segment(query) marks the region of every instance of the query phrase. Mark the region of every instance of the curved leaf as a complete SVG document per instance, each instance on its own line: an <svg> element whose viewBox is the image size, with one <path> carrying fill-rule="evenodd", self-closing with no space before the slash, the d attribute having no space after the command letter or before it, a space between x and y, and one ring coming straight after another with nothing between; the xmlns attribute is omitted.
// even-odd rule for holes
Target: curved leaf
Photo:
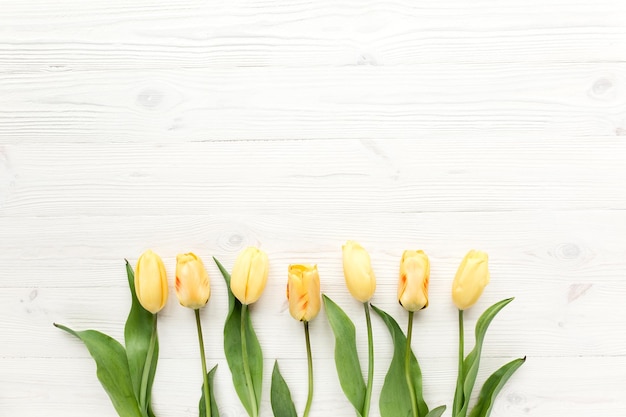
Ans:
<svg viewBox="0 0 626 417"><path fill-rule="evenodd" d="M446 408L445 404L430 411L425 417L439 417L445 412Z"/></svg>
<svg viewBox="0 0 626 417"><path fill-rule="evenodd" d="M217 364L207 373L208 378L209 392L210 399L211 417L219 417L219 409L218 409L214 394L214 386L213 382L215 373L217 369ZM199 404L199 417L206 417L206 408L204 392L204 382L201 387L201 391L202 393Z"/></svg>
<svg viewBox="0 0 626 417"><path fill-rule="evenodd" d="M125 260L127 276L132 300L131 307L124 329L124 334L128 364L134 392L138 402L140 397L140 389L142 377L150 342L152 330L156 325L156 316L143 308L137 298L135 290L133 269L127 260ZM158 360L159 347L158 338L153 353L148 380L146 396L146 401L148 405L148 413L150 417L154 416L151 405L151 393Z"/></svg>
<svg viewBox="0 0 626 417"><path fill-rule="evenodd" d="M261 347L254 331L249 313L244 316L247 348L243 353L241 334L241 324L242 304L235 298L230 289L230 275L217 259L213 258L221 272L227 285L229 302L229 310L224 329L224 349L235 389L242 403L249 415L253 415L254 404L250 401L248 386L245 376L243 365L243 355L247 356L250 369L253 388L256 404L256 409L260 410L263 368L263 360Z"/></svg>
<svg viewBox="0 0 626 417"><path fill-rule="evenodd" d="M325 310L335 337L335 362L340 384L344 393L356 410L360 417L364 405L366 390L366 386L363 378L357 351L356 346L356 331L353 323L343 310L327 296L323 295L324 304Z"/></svg>
<svg viewBox="0 0 626 417"><path fill-rule="evenodd" d="M109 336L95 330L75 331L65 326L55 323L54 326L75 336L81 340L86 346L97 365L97 376L103 387L109 396L117 412L120 417L143 417L134 393L125 350L121 344Z"/></svg>
<svg viewBox="0 0 626 417"><path fill-rule="evenodd" d="M525 357L516 359L504 365L489 377L481 389L477 403L470 414L470 417L489 417L496 397L505 384L517 369L525 362L526 358Z"/></svg>
<svg viewBox="0 0 626 417"><path fill-rule="evenodd" d="M382 310L372 305L373 309L381 318L388 328L391 335L394 347L393 357L381 391L379 403L380 413L382 417L412 416L412 406L405 374L406 337L393 317ZM423 398L422 389L422 376L420 368L416 358L411 351L410 361L411 375L414 382L414 388L418 404L418 416L425 417L428 413L428 407Z"/></svg>
<svg viewBox="0 0 626 417"><path fill-rule="evenodd" d="M463 363L463 405L456 417L465 417L469 409L469 403L472 391L477 377L480 361L480 357L484 340L488 327L497 314L515 298L509 298L500 301L491 306L481 315L476 324L475 331L475 348L468 354Z"/></svg>
<svg viewBox="0 0 626 417"><path fill-rule="evenodd" d="M272 374L271 391L271 404L274 416L277 417L297 417L296 410L288 387L278 368L278 363L276 360L275 362Z"/></svg>

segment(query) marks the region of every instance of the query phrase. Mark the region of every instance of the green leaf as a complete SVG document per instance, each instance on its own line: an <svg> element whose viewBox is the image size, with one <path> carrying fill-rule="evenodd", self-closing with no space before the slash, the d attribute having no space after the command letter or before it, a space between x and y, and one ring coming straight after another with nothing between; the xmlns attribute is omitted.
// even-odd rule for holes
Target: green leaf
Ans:
<svg viewBox="0 0 626 417"><path fill-rule="evenodd" d="M219 417L219 412L216 401L214 393L214 386L213 382L215 373L218 365L215 365L207 374L208 378L209 392L211 413L211 417ZM201 387L201 391L202 393L199 404L199 417L206 417L206 409L204 391L204 382Z"/></svg>
<svg viewBox="0 0 626 417"><path fill-rule="evenodd" d="M277 417L297 417L296 410L288 387L280 372L277 360L275 362L272 374L271 391L271 404L274 416Z"/></svg>
<svg viewBox="0 0 626 417"><path fill-rule="evenodd" d="M345 395L357 411L358 416L361 416L364 404L366 392L366 386L363 378L356 347L356 331L353 323L343 310L327 296L323 294L324 307L335 337L335 362L340 384Z"/></svg>
<svg viewBox="0 0 626 417"><path fill-rule="evenodd" d="M384 311L372 305L373 310L379 315L388 328L391 335L394 347L393 357L381 391L379 403L380 413L382 417L412 416L412 407L408 384L407 385L405 374L406 338L395 319ZM426 416L428 412L428 407L423 398L422 389L422 376L420 368L416 358L411 351L410 362L411 375L414 383L414 387L418 405L418 415L422 417Z"/></svg>
<svg viewBox="0 0 626 417"><path fill-rule="evenodd" d="M100 332L92 330L82 331L78 332L60 324L54 323L54 326L71 334L83 341L97 365L97 376L103 387L109 396L117 412L120 417L142 417L137 400L134 394L128 363L124 347L116 340Z"/></svg>
<svg viewBox="0 0 626 417"><path fill-rule="evenodd" d="M230 275L217 259L213 258L227 283L229 303L229 310L224 329L224 351L232 376L234 387L244 407L251 417L253 413L254 405L251 401L243 367L243 354L247 356L250 369L253 388L256 404L256 410L260 410L263 368L263 360L261 347L252 326L249 313L244 316L247 347L247 351L243 352L241 336L241 324L242 304L235 298L230 289Z"/></svg>
<svg viewBox="0 0 626 417"><path fill-rule="evenodd" d="M439 417L445 412L446 408L445 404L441 406L437 407L436 408L431 410L425 417Z"/></svg>
<svg viewBox="0 0 626 417"><path fill-rule="evenodd" d="M477 403L470 414L470 417L489 417L496 397L505 384L517 369L525 362L526 358L522 358L516 359L504 365L489 377L481 389Z"/></svg>
<svg viewBox="0 0 626 417"><path fill-rule="evenodd" d="M127 358L134 391L136 397L139 403L141 382L153 328L156 329L156 315L154 315L142 307L136 295L134 280L134 273L130 264L126 260L126 269L128 281L132 302L130 311L125 325L124 332ZM158 360L159 346L157 339L150 368L146 393L146 402L148 405L148 413L150 417L154 416L151 405L151 393Z"/></svg>
<svg viewBox="0 0 626 417"><path fill-rule="evenodd" d="M469 409L469 403L471 395L476 379L478 372L482 347L487 330L491 322L500 311L515 298L509 298L500 301L488 308L480 317L476 324L475 331L475 348L468 354L463 363L463 405L456 417L465 417Z"/></svg>

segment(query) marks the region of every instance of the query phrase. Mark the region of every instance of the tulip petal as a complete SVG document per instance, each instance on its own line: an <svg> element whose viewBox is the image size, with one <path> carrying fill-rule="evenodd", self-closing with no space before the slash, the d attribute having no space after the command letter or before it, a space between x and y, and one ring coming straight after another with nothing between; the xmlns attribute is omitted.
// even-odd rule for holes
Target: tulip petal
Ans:
<svg viewBox="0 0 626 417"><path fill-rule="evenodd" d="M460 416L465 417L469 409L469 403L471 395L476 379L478 372L482 347L487 330L491 322L500 311L514 299L509 298L500 301L491 306L481 315L476 324L475 331L475 348L468 354L463 363L463 371L462 375L463 381L463 405L456 417Z"/></svg>
<svg viewBox="0 0 626 417"><path fill-rule="evenodd" d="M210 402L211 413L211 417L219 417L219 409L218 409L214 394L214 384L213 382L215 373L218 365L216 365L207 373L208 379ZM206 405L204 393L204 382L201 387L202 394L199 403L199 417L206 417Z"/></svg>
<svg viewBox="0 0 626 417"><path fill-rule="evenodd" d="M250 402L249 391L244 372L243 355L247 355L256 403L256 410L260 409L263 370L263 358L261 348L251 322L249 313L244 316L245 324L247 351L243 353L241 334L241 324L242 304L233 294L230 288L231 276L217 259L213 258L224 278L228 289L229 309L224 328L224 349L235 389L244 407L251 416L255 405Z"/></svg>
<svg viewBox="0 0 626 417"><path fill-rule="evenodd" d="M382 310L372 305L373 310L378 314L386 325L391 335L394 347L393 357L388 371L385 378L379 401L380 413L382 417L410 416L412 412L412 406L405 374L406 337L393 317ZM428 412L428 407L423 398L422 389L422 374L417 360L411 351L411 375L413 379L415 392L418 404L418 414L425 417Z"/></svg>
<svg viewBox="0 0 626 417"><path fill-rule="evenodd" d="M280 372L277 361L275 362L272 374L271 387L271 404L274 417L297 417L297 415L293 401L288 386L285 381Z"/></svg>
<svg viewBox="0 0 626 417"><path fill-rule="evenodd" d="M126 269L132 301L131 308L125 325L124 332L127 359L134 392L137 399L139 399L141 381L150 342L151 334L156 316L143 308L138 299L135 292L134 275L131 265L126 260ZM147 388L146 399L148 406L149 414L153 416L150 399L158 358L159 347L157 339L153 354L153 358L149 375Z"/></svg>
<svg viewBox="0 0 626 417"><path fill-rule="evenodd" d="M484 384L480 392L477 404L474 407L469 417L487 417L490 415L496 396L516 370L525 362L526 358L525 357L516 359L504 365L491 375Z"/></svg>
<svg viewBox="0 0 626 417"><path fill-rule="evenodd" d="M109 336L95 330L75 331L65 326L55 323L55 327L65 331L80 339L86 346L97 365L97 376L103 387L109 396L115 409L120 417L143 417L134 393L127 357L124 347L117 341Z"/></svg>
<svg viewBox="0 0 626 417"><path fill-rule="evenodd" d="M353 323L343 310L327 296L323 294L324 305L326 313L335 337L335 362L340 384L344 393L356 410L358 416L361 416L365 400L366 386L362 375L361 368L356 347L356 331Z"/></svg>

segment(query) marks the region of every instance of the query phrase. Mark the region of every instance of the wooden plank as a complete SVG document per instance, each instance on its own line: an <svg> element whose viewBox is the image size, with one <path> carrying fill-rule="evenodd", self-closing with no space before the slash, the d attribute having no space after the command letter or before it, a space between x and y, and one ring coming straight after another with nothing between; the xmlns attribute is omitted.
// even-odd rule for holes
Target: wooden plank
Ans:
<svg viewBox="0 0 626 417"><path fill-rule="evenodd" d="M373 65L388 66L443 62L622 62L626 59L626 31L622 22L626 8L621 0L586 1L534 0L519 5L512 2L493 2L469 3L458 0L441 3L434 1L416 3L409 0L341 1L292 2L288 4L274 0L260 3L217 4L191 0L178 3L134 1L132 7L123 1L93 1L88 4L75 0L38 4L36 8L29 2L5 0L0 18L0 26L6 28L0 38L0 71L9 72L70 71L110 69L258 66L305 67L322 66Z"/></svg>
<svg viewBox="0 0 626 417"><path fill-rule="evenodd" d="M309 139L412 139L462 137L471 141L486 137L513 140L538 135L548 138L572 138L596 136L623 136L626 128L624 76L626 67L625 63L571 63L565 64L519 63L457 64L453 63L389 67L184 69L17 73L3 75L0 103L0 136L4 143L27 142L165 142L226 140Z"/></svg>
<svg viewBox="0 0 626 417"><path fill-rule="evenodd" d="M255 215L287 212L316 217L371 213L399 215L403 213L553 210L625 210L626 202L623 162L626 158L626 142L618 138L563 139L537 138L519 142L488 138L473 140L460 137L446 140L429 139L398 141L345 140L327 141L214 142L155 144L41 143L9 144L0 149L0 210L10 220L4 227L8 230L16 219L23 217L77 216L74 227L92 227L91 220L82 216L138 216L203 215L208 223L221 214ZM249 216L241 219L242 223L253 222Z"/></svg>

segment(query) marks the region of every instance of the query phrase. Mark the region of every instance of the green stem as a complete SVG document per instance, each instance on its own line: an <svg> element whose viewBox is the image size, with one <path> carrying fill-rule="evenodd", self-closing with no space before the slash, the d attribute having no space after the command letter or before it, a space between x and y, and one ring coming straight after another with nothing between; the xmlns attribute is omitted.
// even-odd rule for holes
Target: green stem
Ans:
<svg viewBox="0 0 626 417"><path fill-rule="evenodd" d="M366 389L364 404L362 412L362 417L368 417L369 413L373 385L374 367L374 362L373 339L371 321L370 313L369 308L369 303L365 301L364 306L367 326L368 338L368 381Z"/></svg>
<svg viewBox="0 0 626 417"><path fill-rule="evenodd" d="M153 314L152 330L147 354L146 359L143 370L140 388L140 396L139 400L140 404L140 409L147 414L147 401L148 381L155 348L157 340L157 315Z"/></svg>
<svg viewBox="0 0 626 417"><path fill-rule="evenodd" d="M414 311L409 311L408 322L407 336L406 341L405 364L405 376L408 387L411 400L412 410L412 417L418 417L417 399L413 382L411 375L410 368L410 360L412 351L411 346L412 332Z"/></svg>
<svg viewBox="0 0 626 417"><path fill-rule="evenodd" d="M245 376L250 401L252 408L252 417L258 417L258 410L256 398L252 381L248 359L248 355L246 337L246 322L245 318L248 311L248 307L246 304L242 304L241 317L241 336L243 363L243 368Z"/></svg>
<svg viewBox="0 0 626 417"><path fill-rule="evenodd" d="M457 417L457 415L461 410L464 402L463 395L463 387L464 383L463 378L464 345L464 327L463 310L459 310L458 314L459 326L459 338L458 371L456 389L454 399L452 417Z"/></svg>
<svg viewBox="0 0 626 417"><path fill-rule="evenodd" d="M308 364L308 395L303 417L308 417L309 413L311 407L313 395L313 375L312 358L310 340L309 329L309 325L308 321L304 321L304 328L306 344Z"/></svg>
<svg viewBox="0 0 626 417"><path fill-rule="evenodd" d="M203 339L199 308L194 310L195 315L198 337L202 365L203 379L203 388L205 404L206 413L206 417L211 417L211 410L208 377L206 364L205 351Z"/></svg>

